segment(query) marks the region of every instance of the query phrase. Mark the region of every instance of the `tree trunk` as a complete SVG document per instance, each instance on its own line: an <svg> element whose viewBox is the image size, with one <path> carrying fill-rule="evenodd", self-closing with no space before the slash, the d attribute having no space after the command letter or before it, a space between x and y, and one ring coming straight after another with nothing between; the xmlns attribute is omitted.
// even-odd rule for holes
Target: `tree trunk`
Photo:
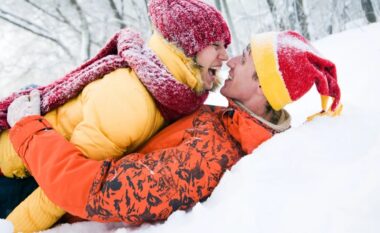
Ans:
<svg viewBox="0 0 380 233"><path fill-rule="evenodd" d="M234 25L232 19L227 2L225 1L227 0L222 0L223 6L224 7L227 20L227 21L229 25L230 30L232 38L232 42L233 41L237 42L237 38ZM232 43L233 45L232 53L235 54L237 53L237 43Z"/></svg>
<svg viewBox="0 0 380 233"><path fill-rule="evenodd" d="M337 6L337 0L332 0L331 5L331 7L329 13L330 14L329 17L330 19L328 23L326 29L327 27L327 31L329 35L333 34L335 26L335 12L337 12L338 11Z"/></svg>
<svg viewBox="0 0 380 233"><path fill-rule="evenodd" d="M222 8L220 0L214 0L216 8L221 12L222 12Z"/></svg>
<svg viewBox="0 0 380 233"><path fill-rule="evenodd" d="M291 1L286 1L286 7L284 11L287 12L288 12L288 20L286 26L286 27L291 29L292 30L296 30L297 26L297 21L296 8L295 4L296 5L295 0L289 0Z"/></svg>
<svg viewBox="0 0 380 233"><path fill-rule="evenodd" d="M41 31L38 29L42 28L34 23L5 11L1 9L0 10L0 19L1 19L15 26L25 30L37 36L39 36L52 42L59 46L71 60L75 60L74 56L71 53L69 48L64 45L64 43L56 38L52 37L49 33L45 33L45 29ZM14 18L9 18L6 16L11 16Z"/></svg>
<svg viewBox="0 0 380 233"><path fill-rule="evenodd" d="M109 0L109 3L111 7L113 14L115 18L116 19L117 19L119 24L119 28L121 29L125 27L126 27L126 25L123 21L123 19L122 15L117 8L115 3L114 0Z"/></svg>
<svg viewBox="0 0 380 233"><path fill-rule="evenodd" d="M373 23L377 21L376 17L371 0L361 0L361 4L363 9L365 13L365 15L369 23Z"/></svg>
<svg viewBox="0 0 380 233"><path fill-rule="evenodd" d="M282 19L281 21L281 17L278 15L276 6L273 1L274 0L267 0L267 3L273 18L274 24L276 28L276 29L283 30L285 29L285 25L284 24Z"/></svg>
<svg viewBox="0 0 380 233"><path fill-rule="evenodd" d="M83 61L87 60L90 58L91 46L90 39L91 41L91 35L89 29L89 25L85 15L81 7L78 3L77 0L71 0L70 3L71 3L78 14L81 22L80 26L81 30L81 55L80 59Z"/></svg>
<svg viewBox="0 0 380 233"><path fill-rule="evenodd" d="M301 29L301 31L302 35L308 39L310 39L310 35L308 29L307 17L304 10L303 4L303 0L296 0L296 12L297 16Z"/></svg>

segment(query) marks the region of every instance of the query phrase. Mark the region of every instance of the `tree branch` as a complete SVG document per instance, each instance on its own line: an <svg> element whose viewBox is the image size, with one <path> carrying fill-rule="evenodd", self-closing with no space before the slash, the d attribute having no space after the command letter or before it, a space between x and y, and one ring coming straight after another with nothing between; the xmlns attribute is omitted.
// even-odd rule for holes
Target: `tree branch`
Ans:
<svg viewBox="0 0 380 233"><path fill-rule="evenodd" d="M47 15L60 22L61 22L65 23L63 19L58 17L58 16L55 15L46 10L34 3L29 0L23 0L38 10Z"/></svg>
<svg viewBox="0 0 380 233"><path fill-rule="evenodd" d="M7 22L25 30L31 33L48 40L51 41L60 47L69 57L69 58L74 60L74 56L70 53L70 50L59 41L56 39L50 36L34 30L33 29L21 24L17 22L0 15L0 19L2 19Z"/></svg>
<svg viewBox="0 0 380 233"><path fill-rule="evenodd" d="M91 35L89 29L89 25L87 20L84 14L82 9L78 3L77 0L70 0L71 3L74 7L78 14L80 18L81 24L81 31L82 45L81 58L82 60L86 60L90 57L91 45L90 41Z"/></svg>
<svg viewBox="0 0 380 233"><path fill-rule="evenodd" d="M48 33L48 31L40 26L29 21L16 15L6 11L2 9L0 9L0 13L1 13L5 16L9 16L26 24L32 27L36 27L35 28L40 30L46 33Z"/></svg>
<svg viewBox="0 0 380 233"><path fill-rule="evenodd" d="M115 3L114 0L109 0L109 3L110 5L115 18L119 21L120 29L125 27L126 25L123 21L123 19L117 8Z"/></svg>

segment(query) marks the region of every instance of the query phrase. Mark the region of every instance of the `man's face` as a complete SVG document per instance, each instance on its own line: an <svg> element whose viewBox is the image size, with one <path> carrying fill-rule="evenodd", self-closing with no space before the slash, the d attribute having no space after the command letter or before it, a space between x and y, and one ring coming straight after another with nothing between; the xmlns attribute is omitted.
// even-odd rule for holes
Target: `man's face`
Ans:
<svg viewBox="0 0 380 233"><path fill-rule="evenodd" d="M211 90L217 78L217 74L221 67L224 61L228 61L228 55L225 46L224 42L217 42L208 46L196 54L196 58L197 64L201 66L201 74L204 87L205 90Z"/></svg>
<svg viewBox="0 0 380 233"><path fill-rule="evenodd" d="M221 89L221 94L228 98L240 101L241 103L245 104L248 102L253 103L260 106L266 104L266 99L262 92L253 61L252 57L250 54L250 48L249 46L243 51L242 55L231 58L227 63L227 66L230 68L229 73L229 77L225 81L224 85Z"/></svg>

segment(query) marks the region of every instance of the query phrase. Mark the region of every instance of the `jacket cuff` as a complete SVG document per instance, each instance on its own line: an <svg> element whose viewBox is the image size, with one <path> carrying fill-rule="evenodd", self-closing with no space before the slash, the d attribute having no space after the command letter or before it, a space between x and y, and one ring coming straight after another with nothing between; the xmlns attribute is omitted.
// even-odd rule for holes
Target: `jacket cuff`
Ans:
<svg viewBox="0 0 380 233"><path fill-rule="evenodd" d="M46 119L41 116L37 115L32 115L23 118L19 121L10 129L9 134L10 140L13 145L14 148L20 157L23 159L23 158L25 154L22 150L22 146L28 141L32 138L31 137L41 131L47 130L51 130L52 128L50 124Z"/></svg>

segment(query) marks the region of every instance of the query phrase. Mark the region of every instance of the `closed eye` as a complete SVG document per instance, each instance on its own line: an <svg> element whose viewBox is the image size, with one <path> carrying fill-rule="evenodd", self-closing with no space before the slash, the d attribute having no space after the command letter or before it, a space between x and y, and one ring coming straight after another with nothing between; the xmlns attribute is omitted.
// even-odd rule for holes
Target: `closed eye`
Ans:
<svg viewBox="0 0 380 233"><path fill-rule="evenodd" d="M225 43L214 43L211 45L215 47L214 48L217 50L224 48L225 50L226 47L227 46L223 44Z"/></svg>

